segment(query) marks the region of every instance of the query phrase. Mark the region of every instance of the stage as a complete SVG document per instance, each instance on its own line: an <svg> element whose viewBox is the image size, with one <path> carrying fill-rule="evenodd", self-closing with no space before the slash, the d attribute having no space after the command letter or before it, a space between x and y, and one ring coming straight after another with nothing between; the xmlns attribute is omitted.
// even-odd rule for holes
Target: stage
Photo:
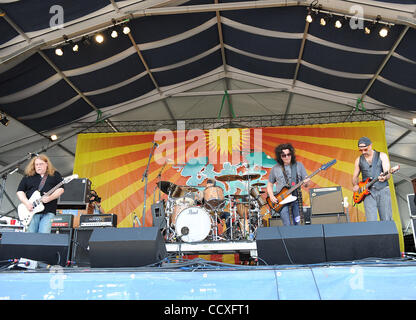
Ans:
<svg viewBox="0 0 416 320"><path fill-rule="evenodd" d="M159 267L115 268L101 268L53 267L49 269L25 270L3 270L0 274L0 300L240 300L239 304L244 304L244 300L410 300L416 299L416 262L408 259L380 259L333 263L302 265L260 266L242 266L217 263L199 258L175 263L166 263Z"/></svg>
<svg viewBox="0 0 416 320"><path fill-rule="evenodd" d="M258 228L255 240L183 242L165 242L158 228L95 228L86 233L78 228L75 233L43 234L15 232L3 232L0 241L1 264L0 281L0 300L157 300L161 301L180 300L234 300L243 301L260 300L264 301L285 300L416 300L416 254L400 252L398 234L394 221L374 222L272 227ZM240 257L237 263L228 263L208 257L219 257L231 254ZM71 264L66 263L65 256L72 257ZM79 234L88 235L84 243ZM21 258L34 259L25 263ZM48 260L56 262L43 263Z"/></svg>

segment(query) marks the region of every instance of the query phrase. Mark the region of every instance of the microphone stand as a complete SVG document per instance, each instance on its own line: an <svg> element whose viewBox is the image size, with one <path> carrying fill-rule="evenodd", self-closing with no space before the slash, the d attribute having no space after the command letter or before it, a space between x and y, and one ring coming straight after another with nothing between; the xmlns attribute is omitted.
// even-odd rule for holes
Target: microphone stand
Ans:
<svg viewBox="0 0 416 320"><path fill-rule="evenodd" d="M153 142L153 144L152 148L150 152L148 161L147 166L142 177L142 179L141 181L145 180L144 194L144 198L142 218L142 226L145 227L145 222L146 204L147 189L148 179L148 171L151 159L154 153L155 148L159 145L155 142Z"/></svg>

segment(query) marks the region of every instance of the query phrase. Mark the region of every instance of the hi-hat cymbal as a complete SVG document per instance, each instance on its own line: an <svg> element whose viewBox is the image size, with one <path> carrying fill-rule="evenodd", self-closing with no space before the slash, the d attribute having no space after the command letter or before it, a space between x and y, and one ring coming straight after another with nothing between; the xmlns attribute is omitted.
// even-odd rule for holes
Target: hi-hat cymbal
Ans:
<svg viewBox="0 0 416 320"><path fill-rule="evenodd" d="M168 195L169 195L169 193L173 191L177 186L177 185L168 181L161 181L157 183L158 188L163 192Z"/></svg>
<svg viewBox="0 0 416 320"><path fill-rule="evenodd" d="M243 181L250 180L254 180L260 178L260 174L247 174L239 176L240 178L240 180L245 180Z"/></svg>
<svg viewBox="0 0 416 320"><path fill-rule="evenodd" d="M240 176L238 175L225 175L223 176L219 176L215 177L216 180L221 181L228 181L226 182L240 180Z"/></svg>

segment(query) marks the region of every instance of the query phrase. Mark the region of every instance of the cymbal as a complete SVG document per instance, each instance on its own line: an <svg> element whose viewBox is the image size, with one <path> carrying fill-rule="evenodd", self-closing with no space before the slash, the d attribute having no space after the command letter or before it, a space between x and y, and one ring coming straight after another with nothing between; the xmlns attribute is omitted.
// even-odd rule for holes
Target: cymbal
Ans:
<svg viewBox="0 0 416 320"><path fill-rule="evenodd" d="M252 184L252 186L256 186L261 187L259 186L264 186L267 184L265 183L260 182Z"/></svg>
<svg viewBox="0 0 416 320"><path fill-rule="evenodd" d="M177 186L177 185L168 181L161 181L157 183L158 188L164 193L169 195L169 193L173 191Z"/></svg>
<svg viewBox="0 0 416 320"><path fill-rule="evenodd" d="M194 187L186 186L177 186L179 187L184 190L186 191L184 192L198 192L198 189Z"/></svg>
<svg viewBox="0 0 416 320"><path fill-rule="evenodd" d="M238 175L225 175L223 176L219 176L215 177L216 180L221 181L228 181L226 182L240 180L240 176Z"/></svg>
<svg viewBox="0 0 416 320"><path fill-rule="evenodd" d="M247 174L240 176L240 180L254 180L260 178L260 174Z"/></svg>

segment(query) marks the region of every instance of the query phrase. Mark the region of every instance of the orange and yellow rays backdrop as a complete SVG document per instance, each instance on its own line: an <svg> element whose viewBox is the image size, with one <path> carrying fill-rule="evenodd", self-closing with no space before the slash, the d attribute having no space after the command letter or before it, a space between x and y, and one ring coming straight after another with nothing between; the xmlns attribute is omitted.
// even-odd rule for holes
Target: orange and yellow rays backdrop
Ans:
<svg viewBox="0 0 416 320"><path fill-rule="evenodd" d="M337 159L336 164L313 177L311 188L335 186L341 186L344 197L348 198L349 205L348 212L351 223L365 221L363 204L352 207L352 177L354 161L359 154L356 141L362 136L367 136L372 140L374 149L387 153L384 125L383 121L302 126L241 129L201 130L183 130L184 125L176 131L169 131L99 134L80 134L78 138L74 168L74 173L91 180L93 189L99 193L105 212L118 214L118 227L132 227L134 215L138 216L142 223L142 218L145 182L142 178L155 140L159 144L152 155L148 172L145 225L152 226L151 205L161 197L166 199L167 195L158 191L157 181L168 181L178 185L197 186L203 188L208 178L229 174L260 173L260 178L251 182L266 182L270 169L275 163L274 148L281 143L291 142L295 148L297 160L304 164L308 175L333 159ZM236 181L230 183L220 182L226 194L247 193L244 183ZM394 219L400 232L402 231L394 186L390 179ZM310 205L308 192L303 190L304 205Z"/></svg>

